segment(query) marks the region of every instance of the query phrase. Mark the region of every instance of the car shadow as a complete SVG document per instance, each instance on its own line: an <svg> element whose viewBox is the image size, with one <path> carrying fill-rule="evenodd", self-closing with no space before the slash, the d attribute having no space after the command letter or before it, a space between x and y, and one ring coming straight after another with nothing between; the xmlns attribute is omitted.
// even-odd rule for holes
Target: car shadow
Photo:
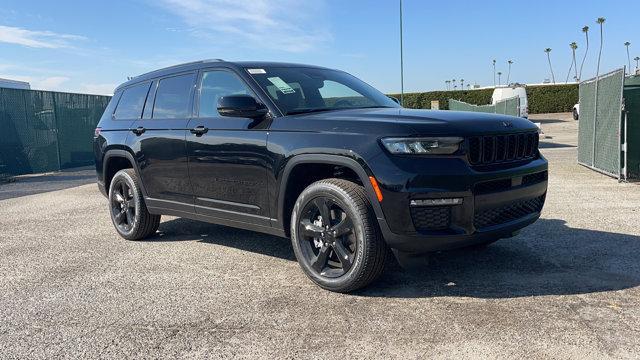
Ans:
<svg viewBox="0 0 640 360"><path fill-rule="evenodd" d="M178 218L167 221L161 223L158 232L146 241L154 242L173 241L194 241L232 247L242 250L293 261L296 260L291 247L291 243L289 239L254 232L235 228L218 225L182 218Z"/></svg>
<svg viewBox="0 0 640 360"><path fill-rule="evenodd" d="M543 141L539 142L539 148L543 149L550 148L575 148L578 146L567 144L560 143L546 142Z"/></svg>
<svg viewBox="0 0 640 360"><path fill-rule="evenodd" d="M425 257L422 265L411 270L402 269L395 261L391 262L379 280L354 294L360 296L406 298L454 296L481 298L508 298L533 296L582 294L626 289L640 285L640 236L593 230L571 228L561 219L540 219L512 239L504 239L481 250L470 248L433 253ZM148 241L198 241L231 247L288 260L295 261L289 240L273 236L185 219L176 219L161 223L159 233Z"/></svg>

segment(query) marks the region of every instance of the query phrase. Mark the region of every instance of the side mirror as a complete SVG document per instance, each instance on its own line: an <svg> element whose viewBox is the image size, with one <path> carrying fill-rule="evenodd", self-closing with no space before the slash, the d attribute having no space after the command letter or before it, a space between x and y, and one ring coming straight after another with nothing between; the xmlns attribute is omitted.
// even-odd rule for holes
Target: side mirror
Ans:
<svg viewBox="0 0 640 360"><path fill-rule="evenodd" d="M267 114L268 110L264 104L258 102L253 96L247 95L231 95L227 96L219 97L217 110L221 116L251 118L259 118L264 116Z"/></svg>
<svg viewBox="0 0 640 360"><path fill-rule="evenodd" d="M395 103L400 104L400 100L392 96L388 96L389 98L395 102Z"/></svg>

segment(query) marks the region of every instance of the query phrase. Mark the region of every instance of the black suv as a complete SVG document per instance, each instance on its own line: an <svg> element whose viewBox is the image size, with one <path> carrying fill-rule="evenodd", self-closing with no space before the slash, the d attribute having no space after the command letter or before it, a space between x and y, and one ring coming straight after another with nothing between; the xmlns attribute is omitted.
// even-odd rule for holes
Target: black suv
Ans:
<svg viewBox="0 0 640 360"><path fill-rule="evenodd" d="M473 245L483 245L512 235L539 218L547 188L547 162L539 152L537 126L525 119L490 114L404 109L395 101L345 72L314 66L278 63L207 60L170 67L139 76L118 87L95 132L95 154L99 188L109 198L109 208L115 228L122 237L136 241L156 233L162 214L189 218L291 238L293 249L304 272L320 287L344 293L367 285L382 273L389 248L401 256Z"/></svg>

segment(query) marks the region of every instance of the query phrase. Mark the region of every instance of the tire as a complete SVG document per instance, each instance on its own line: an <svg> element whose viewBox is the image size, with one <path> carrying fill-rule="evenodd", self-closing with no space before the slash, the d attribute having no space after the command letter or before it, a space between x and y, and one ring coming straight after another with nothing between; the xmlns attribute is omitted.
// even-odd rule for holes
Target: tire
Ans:
<svg viewBox="0 0 640 360"><path fill-rule="evenodd" d="M295 255L303 271L315 284L329 291L346 293L366 286L378 278L384 269L388 248L380 234L374 214L363 187L344 179L326 179L311 184L300 194L293 208L291 220L291 239ZM329 221L324 220L328 217Z"/></svg>
<svg viewBox="0 0 640 360"><path fill-rule="evenodd" d="M573 119L577 121L578 119L579 121L579 115L577 111L575 110L577 109L573 109L572 111Z"/></svg>
<svg viewBox="0 0 640 360"><path fill-rule="evenodd" d="M141 190L138 177L133 169L124 169L117 172L111 181L109 189L109 209L112 222L117 231L120 236L128 240L141 240L148 237L156 232L159 226L161 216L150 214L147 210Z"/></svg>

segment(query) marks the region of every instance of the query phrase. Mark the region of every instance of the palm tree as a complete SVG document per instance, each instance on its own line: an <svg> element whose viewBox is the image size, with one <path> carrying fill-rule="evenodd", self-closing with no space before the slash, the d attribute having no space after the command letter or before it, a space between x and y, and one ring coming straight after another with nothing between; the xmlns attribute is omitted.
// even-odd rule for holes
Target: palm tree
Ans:
<svg viewBox="0 0 640 360"><path fill-rule="evenodd" d="M553 84L555 84L555 77L552 66L550 58L550 53L552 50L551 48L547 48L543 51L547 54L548 62L550 69L552 77Z"/></svg>
<svg viewBox="0 0 640 360"><path fill-rule="evenodd" d="M456 79L452 79L452 83L454 87L454 91L457 87L456 84Z"/></svg>
<svg viewBox="0 0 640 360"><path fill-rule="evenodd" d="M574 64L575 66L575 78L577 78L577 65L575 56L576 50L578 47L577 43L575 42L573 42L569 44L572 51L572 62L568 73L566 79L565 83L568 83L568 81L572 68L574 68Z"/></svg>
<svg viewBox="0 0 640 360"><path fill-rule="evenodd" d="M589 38L588 36L589 26L584 26L581 31L585 33L586 41L586 46L584 56L581 64L580 71L578 76L578 80L582 78L581 74L582 74L583 67L586 59L589 47Z"/></svg>
<svg viewBox="0 0 640 360"><path fill-rule="evenodd" d="M464 79L460 79L460 84L462 85L460 85L462 90L464 90Z"/></svg>
<svg viewBox="0 0 640 360"><path fill-rule="evenodd" d="M509 85L510 77L511 67L513 63L512 59L507 61L508 65L508 70L507 81L507 85Z"/></svg>
<svg viewBox="0 0 640 360"><path fill-rule="evenodd" d="M492 60L493 68L493 76L494 88L496 84L496 60L494 59Z"/></svg>
<svg viewBox="0 0 640 360"><path fill-rule="evenodd" d="M634 59L636 62L636 69L640 68L640 63L639 65L640 59L640 57L636 56Z"/></svg>
<svg viewBox="0 0 640 360"><path fill-rule="evenodd" d="M628 70L630 74L631 72L631 65L629 51L629 46L632 44L628 41L624 43L624 44L626 48L628 61Z"/></svg>
<svg viewBox="0 0 640 360"><path fill-rule="evenodd" d="M498 85L501 85L501 78L502 72L497 72L498 78Z"/></svg>
<svg viewBox="0 0 640 360"><path fill-rule="evenodd" d="M449 90L449 86L450 82L449 80L445 80L446 90Z"/></svg>
<svg viewBox="0 0 640 360"><path fill-rule="evenodd" d="M467 84L467 89L470 90L471 86L471 84Z"/></svg>
<svg viewBox="0 0 640 360"><path fill-rule="evenodd" d="M596 77L599 77L599 71L601 59L601 55L603 46L603 25L606 20L604 17L599 17L596 22L600 25L600 44L598 58L597 66Z"/></svg>

